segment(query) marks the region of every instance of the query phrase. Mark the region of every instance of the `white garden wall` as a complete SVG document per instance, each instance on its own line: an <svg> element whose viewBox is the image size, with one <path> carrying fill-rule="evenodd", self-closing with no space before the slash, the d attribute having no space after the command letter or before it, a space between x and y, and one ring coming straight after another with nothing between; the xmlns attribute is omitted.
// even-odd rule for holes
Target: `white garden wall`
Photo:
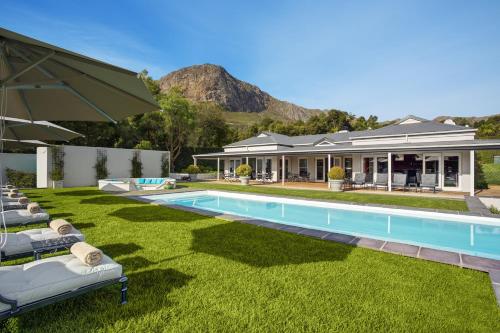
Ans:
<svg viewBox="0 0 500 333"><path fill-rule="evenodd" d="M161 161L162 155L166 153L169 158L169 153L165 151L142 150L132 149L109 148L78 146L63 146L64 152L64 187L93 186L97 184L95 166L98 150L106 151L107 161L108 178L127 178L131 177L131 160L135 151L139 151L141 157L143 177L161 177ZM37 150L37 187L42 188L49 187L50 183L50 172L52 168L51 147L39 147Z"/></svg>
<svg viewBox="0 0 500 333"><path fill-rule="evenodd" d="M7 180L5 174L5 169L11 169L19 171L34 173L36 172L36 154L7 153L0 153L0 175L3 185Z"/></svg>

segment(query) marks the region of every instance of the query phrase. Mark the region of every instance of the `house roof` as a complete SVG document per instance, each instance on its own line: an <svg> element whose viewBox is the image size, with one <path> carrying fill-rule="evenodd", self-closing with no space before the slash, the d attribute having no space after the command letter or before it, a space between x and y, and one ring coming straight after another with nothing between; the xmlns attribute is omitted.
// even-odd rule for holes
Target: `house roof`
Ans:
<svg viewBox="0 0 500 333"><path fill-rule="evenodd" d="M395 150L402 151L422 151L451 150L496 150L500 149L500 139L488 140L477 140L447 141L416 143L385 144L367 145L354 145L350 142L341 143L331 146L297 146L293 147L287 146L282 146L275 150L251 151L223 152L194 155L193 156L199 158L212 158L228 156L236 156L257 155L261 156L268 155L282 155L309 154L350 153L375 151L382 152L390 152Z"/></svg>
<svg viewBox="0 0 500 333"><path fill-rule="evenodd" d="M225 148L258 145L275 144L283 146L312 145L324 139L334 142L342 142L365 138L387 136L416 135L426 133L456 132L467 131L473 132L475 129L467 127L436 122L413 116L410 115L404 118L397 123L373 130L355 131L351 132L345 131L313 135L295 136L290 136L269 132L264 132L257 136L227 145ZM410 119L415 120L415 122L402 124L400 123Z"/></svg>

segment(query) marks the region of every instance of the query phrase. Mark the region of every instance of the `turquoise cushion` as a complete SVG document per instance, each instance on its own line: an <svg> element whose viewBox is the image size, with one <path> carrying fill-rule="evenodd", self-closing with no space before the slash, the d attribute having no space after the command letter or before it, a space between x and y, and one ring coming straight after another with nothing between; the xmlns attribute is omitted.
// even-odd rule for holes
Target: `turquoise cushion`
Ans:
<svg viewBox="0 0 500 333"><path fill-rule="evenodd" d="M160 184L164 181L163 180L162 178L158 178L157 180L157 184Z"/></svg>
<svg viewBox="0 0 500 333"><path fill-rule="evenodd" d="M145 183L145 179L143 178L139 178L138 180L138 184L144 184Z"/></svg>
<svg viewBox="0 0 500 333"><path fill-rule="evenodd" d="M146 179L145 184L151 184L152 183L152 179Z"/></svg>

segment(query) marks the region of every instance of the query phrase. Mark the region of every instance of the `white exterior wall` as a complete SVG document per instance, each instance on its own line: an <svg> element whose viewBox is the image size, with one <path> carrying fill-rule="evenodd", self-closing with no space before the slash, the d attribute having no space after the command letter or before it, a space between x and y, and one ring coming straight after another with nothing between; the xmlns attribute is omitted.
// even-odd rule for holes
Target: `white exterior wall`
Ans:
<svg viewBox="0 0 500 333"><path fill-rule="evenodd" d="M112 148L87 147L83 146L64 146L64 187L91 186L96 185L96 171L94 167L96 162L98 149L107 151L107 162L108 178L129 178L131 175L131 161L134 151L140 151L142 166L143 166L142 173L144 177L161 177L161 155L168 152L162 151L143 150ZM42 188L48 187L50 183L51 159L50 148L40 147L37 150L37 187Z"/></svg>
<svg viewBox="0 0 500 333"><path fill-rule="evenodd" d="M5 184L7 180L5 172L6 169L11 169L24 172L35 173L36 171L36 154L30 154L8 153L0 153L0 176L3 184Z"/></svg>

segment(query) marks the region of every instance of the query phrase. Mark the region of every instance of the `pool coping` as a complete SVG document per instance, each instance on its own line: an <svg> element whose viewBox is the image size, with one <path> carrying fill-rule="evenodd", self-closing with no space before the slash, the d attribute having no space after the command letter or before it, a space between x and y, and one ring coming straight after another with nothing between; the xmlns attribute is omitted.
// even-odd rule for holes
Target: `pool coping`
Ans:
<svg viewBox="0 0 500 333"><path fill-rule="evenodd" d="M214 212L197 208L171 204L161 204L154 200L148 200L146 195L137 196L133 195L128 197L135 200L155 205L159 205L197 214L233 222L236 222L253 225L318 239L326 241L330 241L373 250L415 258L445 264L481 271L489 274L493 289L498 304L500 307L500 260L479 257L456 252L433 249L425 247L381 240L313 229L282 224L259 219L255 219L236 215ZM394 208L394 206L382 205L372 205L375 207L387 207ZM430 210L449 213L454 211L438 210ZM314 200L312 201L331 202L333 200ZM485 216L480 214L468 214L466 215ZM405 206L404 209L412 209Z"/></svg>

